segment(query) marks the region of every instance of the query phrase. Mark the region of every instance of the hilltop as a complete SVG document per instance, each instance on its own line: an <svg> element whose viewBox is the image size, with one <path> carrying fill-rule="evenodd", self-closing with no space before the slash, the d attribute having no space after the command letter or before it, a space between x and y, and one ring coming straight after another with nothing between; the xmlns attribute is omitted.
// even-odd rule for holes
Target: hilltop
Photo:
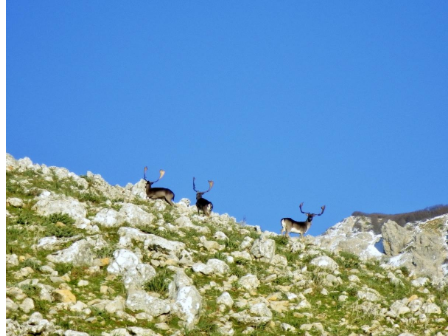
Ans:
<svg viewBox="0 0 448 336"><path fill-rule="evenodd" d="M425 335L448 336L448 312L447 245L448 215L441 215L424 221L409 223L403 227L390 220L382 226L381 233L375 231L368 216L351 216L318 237L288 238L238 222L227 214L212 213L210 217L198 215L195 204L184 198L171 207L165 201L145 199L145 180L122 187L109 185L100 175L89 172L84 176L79 176L63 168L35 164L28 158L18 159L6 154L6 335L126 336L183 335L379 335L396 336ZM384 254L378 250L377 243L384 244Z"/></svg>

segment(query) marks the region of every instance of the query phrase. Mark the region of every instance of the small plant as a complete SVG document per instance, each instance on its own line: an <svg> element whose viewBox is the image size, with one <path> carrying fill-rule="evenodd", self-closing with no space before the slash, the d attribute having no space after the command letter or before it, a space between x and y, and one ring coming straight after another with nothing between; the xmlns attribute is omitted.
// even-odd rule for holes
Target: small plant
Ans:
<svg viewBox="0 0 448 336"><path fill-rule="evenodd" d="M76 231L73 227L69 226L59 226L51 225L53 226L49 226L45 232L46 237L47 236L54 236L58 238L68 237L72 237L76 235Z"/></svg>
<svg viewBox="0 0 448 336"><path fill-rule="evenodd" d="M68 263L57 263L55 266L55 271L57 271L59 275L63 275L69 272L73 269L73 265Z"/></svg>
<svg viewBox="0 0 448 336"><path fill-rule="evenodd" d="M226 255L220 251L218 251L210 258L218 259L224 261L226 260Z"/></svg>
<svg viewBox="0 0 448 336"><path fill-rule="evenodd" d="M17 214L17 218L15 219L15 223L18 224L25 225L29 225L36 221L37 218L34 212L26 208L19 208Z"/></svg>
<svg viewBox="0 0 448 336"><path fill-rule="evenodd" d="M86 193L81 193L78 198L79 198L80 201L85 202L90 202L95 204L99 204L106 201L106 198L103 196L98 195L90 192Z"/></svg>
<svg viewBox="0 0 448 336"><path fill-rule="evenodd" d="M29 297L33 297L37 296L40 292L40 288L35 285L29 284L25 284L27 285L22 285L21 288L24 293L25 294Z"/></svg>
<svg viewBox="0 0 448 336"><path fill-rule="evenodd" d="M171 280L172 272L166 268L164 268L158 272L154 278L153 278L143 286L146 291L153 292L160 294L164 296L166 295L168 291L168 287Z"/></svg>
<svg viewBox="0 0 448 336"><path fill-rule="evenodd" d="M55 213L46 217L44 221L44 225L47 224L55 224L58 222L60 222L66 225L70 225L75 223L75 220L68 215L69 214L61 213Z"/></svg>
<svg viewBox="0 0 448 336"><path fill-rule="evenodd" d="M410 272L409 271L407 267L405 266L401 266L400 269L403 275L403 276L408 277L409 277Z"/></svg>
<svg viewBox="0 0 448 336"><path fill-rule="evenodd" d="M34 298L33 301L34 301L35 309L40 312L45 314L48 313L49 310L51 305L49 302L49 301L38 299L40 298Z"/></svg>
<svg viewBox="0 0 448 336"><path fill-rule="evenodd" d="M234 263L231 267L231 272L230 270L231 275L234 275L238 277L239 278L247 274L247 273L244 268L235 264Z"/></svg>
<svg viewBox="0 0 448 336"><path fill-rule="evenodd" d="M163 214L163 218L166 223L174 223L175 220L173 216L170 211L165 211Z"/></svg>
<svg viewBox="0 0 448 336"><path fill-rule="evenodd" d="M96 254L98 258L110 258L112 257L115 250L115 248L111 245L110 245L102 248L97 251Z"/></svg>
<svg viewBox="0 0 448 336"><path fill-rule="evenodd" d="M275 237L274 236L274 241L280 246L286 246L288 244L289 238L284 235L279 235Z"/></svg>
<svg viewBox="0 0 448 336"><path fill-rule="evenodd" d="M238 248L240 244L240 242L229 239L225 241L225 244L226 248L230 250L234 250Z"/></svg>
<svg viewBox="0 0 448 336"><path fill-rule="evenodd" d="M144 233L153 234L158 235L156 234L160 234L160 232L155 226L151 226L147 225L146 226L142 227L144 226L139 227L140 231L142 231Z"/></svg>
<svg viewBox="0 0 448 336"><path fill-rule="evenodd" d="M249 264L249 261L245 259L241 258L235 258L234 261L236 265L242 265L244 266Z"/></svg>
<svg viewBox="0 0 448 336"><path fill-rule="evenodd" d="M55 323L58 326L64 329L70 329L70 321L66 318L59 317L57 316Z"/></svg>
<svg viewBox="0 0 448 336"><path fill-rule="evenodd" d="M71 281L75 281L80 278L81 278L86 275L87 266L76 266L71 269L70 274Z"/></svg>
<svg viewBox="0 0 448 336"><path fill-rule="evenodd" d="M67 214L63 213L55 213L48 216L44 219L43 224L45 227L45 236L55 236L59 238L66 237L71 237L76 235L78 231L75 227L72 226L76 221Z"/></svg>
<svg viewBox="0 0 448 336"><path fill-rule="evenodd" d="M86 175L81 175L80 177L84 179L88 182L88 188L92 187L94 183L94 181L93 177L90 177Z"/></svg>
<svg viewBox="0 0 448 336"><path fill-rule="evenodd" d="M16 249L16 245L15 243L19 240L23 240L24 238L24 232L20 228L14 227L7 225L6 230L6 243L7 247L6 252L11 254L14 253L15 247Z"/></svg>
<svg viewBox="0 0 448 336"><path fill-rule="evenodd" d="M27 259L23 262L22 267L29 267L36 271L37 270L39 269L40 263L39 261L33 258L28 258L30 259Z"/></svg>
<svg viewBox="0 0 448 336"><path fill-rule="evenodd" d="M282 276L284 277L278 277L272 281L272 284L275 285L290 285L292 283L292 279L288 278L290 277Z"/></svg>
<svg viewBox="0 0 448 336"><path fill-rule="evenodd" d="M300 260L300 256L299 252L284 251L283 253L286 258L288 262L288 264L294 264L298 262Z"/></svg>
<svg viewBox="0 0 448 336"><path fill-rule="evenodd" d="M218 329L215 321L214 318L206 314L202 315L204 316L201 316L199 321L194 330L188 331L186 332L185 336L202 335L220 335L220 332L219 334L217 333Z"/></svg>
<svg viewBox="0 0 448 336"><path fill-rule="evenodd" d="M343 251L340 251L339 254L342 265L343 266L346 268L358 268L360 264L360 261L358 256L352 253Z"/></svg>

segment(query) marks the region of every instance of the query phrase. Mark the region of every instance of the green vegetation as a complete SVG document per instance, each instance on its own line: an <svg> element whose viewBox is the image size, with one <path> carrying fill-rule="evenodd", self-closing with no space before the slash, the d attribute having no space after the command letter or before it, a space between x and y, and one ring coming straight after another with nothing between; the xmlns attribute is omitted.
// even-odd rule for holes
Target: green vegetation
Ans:
<svg viewBox="0 0 448 336"><path fill-rule="evenodd" d="M168 288L169 284L172 280L173 272L167 269L168 268L163 268L158 270L156 276L144 285L144 289L149 292L154 292L164 296L166 296L168 292Z"/></svg>

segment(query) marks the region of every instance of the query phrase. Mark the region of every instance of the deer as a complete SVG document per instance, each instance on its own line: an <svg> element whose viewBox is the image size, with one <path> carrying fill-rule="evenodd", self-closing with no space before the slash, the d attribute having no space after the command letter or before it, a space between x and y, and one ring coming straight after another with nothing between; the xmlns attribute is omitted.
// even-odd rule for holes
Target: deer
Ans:
<svg viewBox="0 0 448 336"><path fill-rule="evenodd" d="M148 168L146 166L144 169L144 179L146 182L146 195L148 199L162 199L172 206L175 204L171 201L174 200L175 195L170 189L166 188L152 188L152 185L158 181L164 176L165 172L162 168L159 172L160 173L159 178L155 181L151 182L146 179L146 172Z"/></svg>
<svg viewBox="0 0 448 336"><path fill-rule="evenodd" d="M303 212L302 208L303 202L299 206L301 212L307 215L307 221L296 221L290 218L285 218L281 219L281 223L282 227L281 233L282 235L284 231L287 237L289 237L289 232L302 234L301 235L302 240L304 236L311 226L312 222L314 216L320 216L324 213L325 205L321 206L321 212L322 213L318 214Z"/></svg>
<svg viewBox="0 0 448 336"><path fill-rule="evenodd" d="M207 191L201 192L197 191L195 185L195 177L193 177L193 189L196 193L196 200L197 200L196 204L198 212L198 216L199 215L199 211L201 211L208 217L210 216L211 212L213 209L213 204L209 201L201 196L204 196L202 195L208 192L212 189L214 182L209 180L208 182L209 184L209 188Z"/></svg>

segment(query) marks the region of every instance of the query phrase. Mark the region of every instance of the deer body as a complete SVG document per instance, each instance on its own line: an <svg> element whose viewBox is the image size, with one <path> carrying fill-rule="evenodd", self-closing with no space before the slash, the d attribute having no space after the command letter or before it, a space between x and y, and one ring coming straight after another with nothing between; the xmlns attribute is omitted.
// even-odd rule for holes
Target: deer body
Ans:
<svg viewBox="0 0 448 336"><path fill-rule="evenodd" d="M198 212L202 211L205 215L209 217L213 208L213 204L209 201L201 196L205 193L209 191L210 191L213 186L214 182L212 181L208 181L209 183L209 187L208 191L200 192L195 189L195 178L193 178L193 190L196 191L196 201L197 199L196 205Z"/></svg>
<svg viewBox="0 0 448 336"><path fill-rule="evenodd" d="M172 206L175 204L171 201L174 200L175 195L170 189L166 188L152 188L152 184L153 184L162 178L165 172L162 170L160 170L160 174L159 178L155 181L152 182L147 180L145 175L147 168L148 167L145 167L144 174L144 179L146 182L146 195L148 199L162 199Z"/></svg>
<svg viewBox="0 0 448 336"><path fill-rule="evenodd" d="M307 221L296 221L290 218L283 218L281 221L282 228L281 233L282 235L284 231L287 237L289 237L289 233L297 233L301 234L302 239L311 226L312 222L314 216L318 216L322 215L325 209L325 205L321 207L321 214L307 213L302 211L302 207L303 203L301 203L299 207L301 212L307 215Z"/></svg>
<svg viewBox="0 0 448 336"><path fill-rule="evenodd" d="M207 216L210 216L211 212L213 209L213 204L209 201L208 200L201 197L199 198L197 198L197 200L196 204L198 211L198 215L200 210L201 211Z"/></svg>
<svg viewBox="0 0 448 336"><path fill-rule="evenodd" d="M297 233L301 234L302 239L304 235L307 231L308 231L311 225L311 221L301 221L301 222L293 220L292 218L283 218L281 221L282 228L281 233L282 235L284 231L287 237L288 236L289 238L289 233Z"/></svg>

